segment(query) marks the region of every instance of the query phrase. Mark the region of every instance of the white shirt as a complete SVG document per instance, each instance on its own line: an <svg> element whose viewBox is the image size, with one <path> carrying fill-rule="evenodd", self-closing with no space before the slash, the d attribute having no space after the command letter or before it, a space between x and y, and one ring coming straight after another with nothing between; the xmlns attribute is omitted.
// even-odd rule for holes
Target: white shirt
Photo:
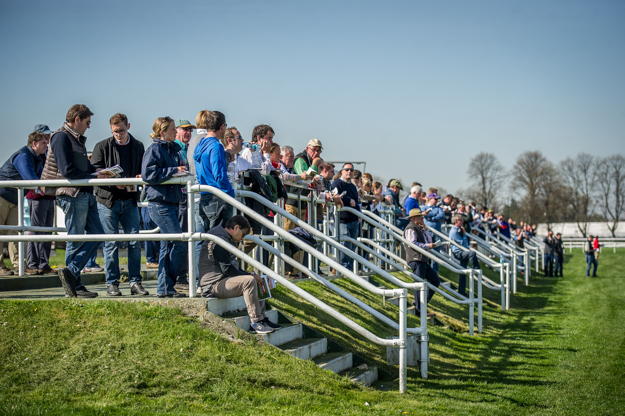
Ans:
<svg viewBox="0 0 625 416"><path fill-rule="evenodd" d="M271 172L272 168L270 157L269 153L261 154L261 166L254 166L253 163L252 153L251 149L247 148L241 152L240 157L241 157L248 161L251 167L247 169L255 168L253 169L260 169L262 175L267 175Z"/></svg>

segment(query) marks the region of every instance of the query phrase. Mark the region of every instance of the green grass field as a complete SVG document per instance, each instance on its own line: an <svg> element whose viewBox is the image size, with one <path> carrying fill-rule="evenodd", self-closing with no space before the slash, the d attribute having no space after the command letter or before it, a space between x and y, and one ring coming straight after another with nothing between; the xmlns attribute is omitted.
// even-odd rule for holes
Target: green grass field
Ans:
<svg viewBox="0 0 625 416"><path fill-rule="evenodd" d="M294 359L250 337L233 342L174 309L125 302L60 300L56 301L0 301L0 414L147 414L379 414L425 414L596 415L625 413L625 250L601 254L598 278L585 278L584 257L578 250L565 258L565 278L547 278L535 273L527 288L520 281L509 312L501 312L497 293L485 289L484 334L467 335L467 311L435 295L429 308L436 312L442 324L429 327L431 359L428 380L418 379L418 369L410 369L407 395L398 394L396 380L379 381L376 389L358 387L308 362ZM280 287L271 304L353 350L396 377L398 368L385 365L385 350L364 340ZM397 335L316 284L308 281L299 284L381 337ZM397 308L366 293L345 278L334 282L396 319ZM414 326L419 322L412 316L408 324Z"/></svg>

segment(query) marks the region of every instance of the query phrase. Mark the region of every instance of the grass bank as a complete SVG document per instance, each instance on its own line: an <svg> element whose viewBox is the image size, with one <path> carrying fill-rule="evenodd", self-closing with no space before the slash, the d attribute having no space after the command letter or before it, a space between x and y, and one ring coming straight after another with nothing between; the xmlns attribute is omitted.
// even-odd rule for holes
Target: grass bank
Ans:
<svg viewBox="0 0 625 416"><path fill-rule="evenodd" d="M535 273L528 287L520 285L509 312L500 312L498 294L485 292L489 300L484 309L484 333L471 337L466 331L466 310L435 295L430 309L437 312L443 325L430 327L431 360L428 380L419 379L416 371L410 371L408 394L400 395L393 381L380 382L388 392L357 387L309 362L292 359L274 348L251 339L234 342L173 309L143 304L108 301L2 301L0 309L0 414L223 414L480 414L621 414L625 411L625 379L622 369L625 364L625 249L601 255L598 279L584 278L585 266L582 254L565 257L565 278L547 278ZM398 370L385 364L385 349L366 343L350 330L327 317L281 288L272 303L396 375ZM380 336L396 335L315 283L305 282L300 285ZM369 295L344 278L336 283L372 305L380 308L380 299ZM397 308L388 304L382 310L395 320Z"/></svg>

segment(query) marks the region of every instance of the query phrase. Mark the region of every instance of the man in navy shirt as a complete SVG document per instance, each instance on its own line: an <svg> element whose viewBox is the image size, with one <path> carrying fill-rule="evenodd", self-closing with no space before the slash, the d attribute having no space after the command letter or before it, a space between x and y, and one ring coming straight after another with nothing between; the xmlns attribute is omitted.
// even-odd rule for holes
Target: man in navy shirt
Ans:
<svg viewBox="0 0 625 416"><path fill-rule="evenodd" d="M360 207L358 203L359 198L356 186L351 183L351 176L354 169L352 163L345 163L341 171L341 177L332 183L332 190L336 189L338 194L345 193L341 198L344 206L353 208L360 211ZM346 211L341 211L340 216L340 226L339 230L341 239L348 237L355 239L358 237L359 225L358 217L354 214ZM353 260L343 253L341 253L340 264L350 270L353 270ZM350 242L342 241L342 244L348 249L353 250L353 244Z"/></svg>

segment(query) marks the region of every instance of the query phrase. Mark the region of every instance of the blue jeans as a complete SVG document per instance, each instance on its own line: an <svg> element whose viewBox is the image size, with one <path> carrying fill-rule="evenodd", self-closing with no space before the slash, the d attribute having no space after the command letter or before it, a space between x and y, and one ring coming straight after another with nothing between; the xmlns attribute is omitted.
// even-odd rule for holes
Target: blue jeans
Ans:
<svg viewBox="0 0 625 416"><path fill-rule="evenodd" d="M471 269L480 269L479 261L475 252L473 251L462 251L460 252L453 252L454 257L460 262L462 268L466 268L470 260L471 262ZM466 296L466 274L459 274L459 278L458 293Z"/></svg>
<svg viewBox="0 0 625 416"><path fill-rule="evenodd" d="M100 220L94 195L90 193L79 192L76 197L71 197L63 195L57 197L57 202L65 214L65 224L68 235L99 234L104 234ZM81 283L80 273L94 253L96 252L101 243L93 241L86 242L74 241L67 242L65 261L66 266L75 277L77 281L76 287L81 288L85 286Z"/></svg>
<svg viewBox="0 0 625 416"><path fill-rule="evenodd" d="M140 226L139 215L135 200L115 200L111 209L98 202L98 209L102 225L106 234L119 234L119 225L121 224L124 234L138 234ZM115 284L119 285L120 274L118 252L118 248L115 241L106 241L104 244L104 254L107 285ZM127 245L129 278L130 284L141 282L141 247L139 241L129 241Z"/></svg>
<svg viewBox="0 0 625 416"><path fill-rule="evenodd" d="M359 221L355 221L348 223L340 223L340 229L339 227L341 241L344 238L349 237L355 239L358 237L359 225ZM341 252L340 260L340 264L344 267L350 270L353 270L353 264L354 260L352 258ZM340 241L343 246L353 251L355 245L349 242Z"/></svg>
<svg viewBox="0 0 625 416"><path fill-rule="evenodd" d="M158 259L160 248L160 242L156 241L145 241L146 261L148 263L158 263ZM147 207L141 207L141 215L143 222L143 228L146 230L152 230L158 227L152 220L150 216L149 211Z"/></svg>
<svg viewBox="0 0 625 416"><path fill-rule="evenodd" d="M165 295L177 293L174 288L176 276L180 274L184 262L187 257L187 243L183 241L171 241L161 240L160 244L158 282L157 287L157 295ZM174 233L178 234L183 233L177 218L178 205L164 204L154 202L149 202L148 208L151 218L164 234Z"/></svg>
<svg viewBox="0 0 625 416"><path fill-rule="evenodd" d="M218 225L225 226L225 224L234 214L234 208L219 198L211 194L202 194L199 202L196 203L195 218L195 232L200 233L205 233ZM203 241L198 239L195 243L196 271L196 280L199 281L199 259L201 246Z"/></svg>
<svg viewBox="0 0 625 416"><path fill-rule="evenodd" d="M563 273L562 274L563 260L563 256L558 255L554 255L554 276L558 276L562 277Z"/></svg>
<svg viewBox="0 0 625 416"><path fill-rule="evenodd" d="M587 278L590 274L591 265L593 265L593 276L596 277L596 273L598 266L598 262L594 255L594 253L590 254L586 254L586 259L587 265L586 274Z"/></svg>

